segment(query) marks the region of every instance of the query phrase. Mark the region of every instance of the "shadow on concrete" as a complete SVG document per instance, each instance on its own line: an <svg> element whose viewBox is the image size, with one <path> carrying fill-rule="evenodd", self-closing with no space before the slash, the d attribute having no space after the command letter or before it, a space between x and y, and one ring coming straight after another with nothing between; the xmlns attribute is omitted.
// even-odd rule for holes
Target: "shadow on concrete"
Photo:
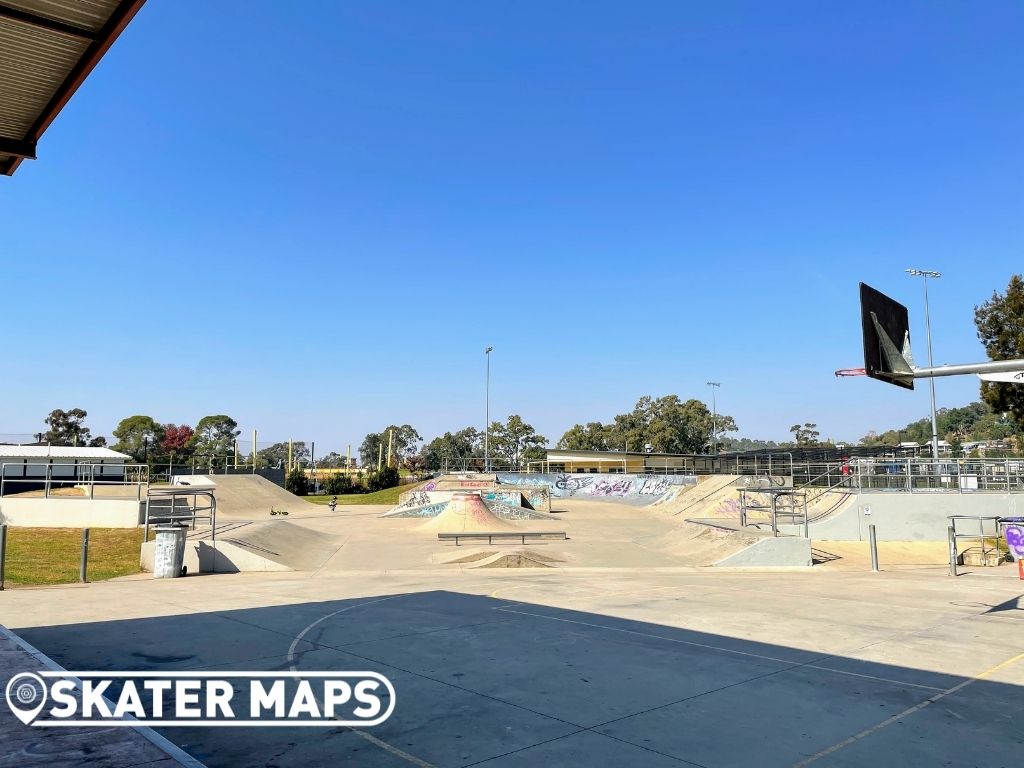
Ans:
<svg viewBox="0 0 1024 768"><path fill-rule="evenodd" d="M372 740L348 728L165 728L160 732L209 766L271 766L297 768L326 765L389 766L795 766L1011 765L1020 761L1024 700L1019 687L980 679L960 688L965 677L578 611L444 591L437 591L141 619L32 628L20 634L69 670L289 670L372 670L386 675L396 687L397 707L389 721L370 730Z"/></svg>

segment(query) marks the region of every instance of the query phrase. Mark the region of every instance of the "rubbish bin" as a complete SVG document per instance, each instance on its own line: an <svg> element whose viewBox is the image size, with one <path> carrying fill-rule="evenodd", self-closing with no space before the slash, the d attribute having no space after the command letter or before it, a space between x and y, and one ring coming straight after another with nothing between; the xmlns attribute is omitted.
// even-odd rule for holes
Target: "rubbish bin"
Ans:
<svg viewBox="0 0 1024 768"><path fill-rule="evenodd" d="M156 534L154 548L154 578L174 578L183 575L183 563L187 526L173 523L156 527Z"/></svg>

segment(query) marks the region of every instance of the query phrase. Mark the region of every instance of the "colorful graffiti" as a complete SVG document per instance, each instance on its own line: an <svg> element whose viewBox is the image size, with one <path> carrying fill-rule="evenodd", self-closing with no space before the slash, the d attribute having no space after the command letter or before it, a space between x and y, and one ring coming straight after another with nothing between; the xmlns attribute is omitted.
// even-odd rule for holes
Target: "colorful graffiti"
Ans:
<svg viewBox="0 0 1024 768"><path fill-rule="evenodd" d="M501 474L497 478L502 485L546 487L551 497L561 498L578 497L615 498L631 504L648 505L677 488L696 485L696 477L685 475L658 476L584 473L538 474Z"/></svg>

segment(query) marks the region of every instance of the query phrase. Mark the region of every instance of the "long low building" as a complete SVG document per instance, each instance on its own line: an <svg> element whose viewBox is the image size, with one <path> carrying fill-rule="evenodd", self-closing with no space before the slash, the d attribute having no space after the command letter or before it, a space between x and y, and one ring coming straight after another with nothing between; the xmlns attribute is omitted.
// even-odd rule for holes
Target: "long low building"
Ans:
<svg viewBox="0 0 1024 768"><path fill-rule="evenodd" d="M0 445L0 495L10 495L43 488L49 482L51 486L73 485L94 480L116 482L125 478L125 465L133 462L130 456L107 448L89 447Z"/></svg>

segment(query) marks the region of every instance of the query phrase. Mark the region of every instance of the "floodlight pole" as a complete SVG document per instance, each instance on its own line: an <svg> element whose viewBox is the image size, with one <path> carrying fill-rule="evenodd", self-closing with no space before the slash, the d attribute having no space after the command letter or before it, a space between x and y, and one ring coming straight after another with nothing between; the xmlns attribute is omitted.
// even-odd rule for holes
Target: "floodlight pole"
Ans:
<svg viewBox="0 0 1024 768"><path fill-rule="evenodd" d="M489 363L490 357L493 347L489 346L485 349L486 363L485 405L485 463L484 472L490 472L489 453L489 426L490 422L489 415Z"/></svg>
<svg viewBox="0 0 1024 768"><path fill-rule="evenodd" d="M713 425L712 442L712 455L717 455L717 418L716 395L716 389L721 387L720 382L709 381L707 384L711 389L712 399Z"/></svg>
<svg viewBox="0 0 1024 768"><path fill-rule="evenodd" d="M942 275L937 271L913 269L905 270L909 275L923 278L926 322L926 332L929 368L934 368L932 349L929 300L928 293L928 277L938 278ZM932 451L934 460L938 461L939 455L935 388L934 377L929 377L931 414L932 434Z"/></svg>

